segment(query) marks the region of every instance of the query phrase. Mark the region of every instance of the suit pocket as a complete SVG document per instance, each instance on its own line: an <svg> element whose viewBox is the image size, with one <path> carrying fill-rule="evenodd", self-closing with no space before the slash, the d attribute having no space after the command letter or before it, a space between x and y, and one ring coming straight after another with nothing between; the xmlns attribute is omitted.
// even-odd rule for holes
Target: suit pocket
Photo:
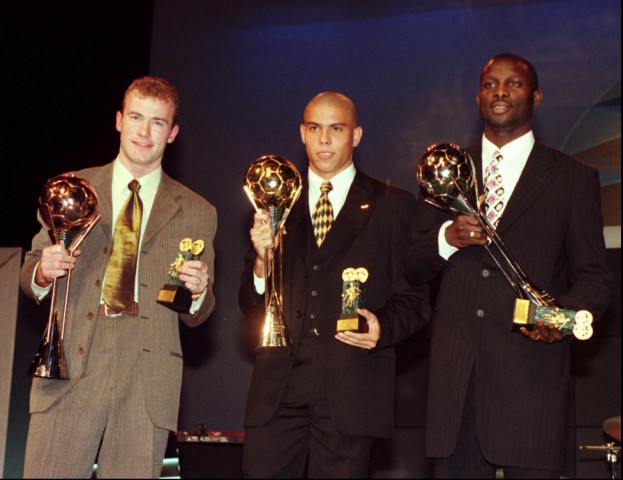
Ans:
<svg viewBox="0 0 623 480"><path fill-rule="evenodd" d="M179 353L175 352L170 352L170 355L176 358L182 359L183 361L183 355Z"/></svg>

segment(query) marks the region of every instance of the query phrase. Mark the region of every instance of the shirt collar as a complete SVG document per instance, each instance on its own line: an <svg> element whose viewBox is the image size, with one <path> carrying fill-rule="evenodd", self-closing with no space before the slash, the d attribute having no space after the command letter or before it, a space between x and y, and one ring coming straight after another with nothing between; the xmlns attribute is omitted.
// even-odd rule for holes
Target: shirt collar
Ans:
<svg viewBox="0 0 623 480"><path fill-rule="evenodd" d="M483 135L482 138L482 159L492 159L494 152L499 151L502 155L504 159L523 158L523 157L527 158L535 143L535 139L532 129L525 134L500 148L494 144Z"/></svg>
<svg viewBox="0 0 623 480"><path fill-rule="evenodd" d="M356 168L352 162L347 168L340 172L329 180L330 181L335 192L347 191L349 189L356 174ZM327 181L316 174L310 169L308 169L308 179L310 192L320 192L320 188L321 184Z"/></svg>
<svg viewBox="0 0 623 480"><path fill-rule="evenodd" d="M116 158L113 167L113 179L112 183L113 195L118 194L128 189L128 185L134 177L118 158ZM141 196L148 194L150 195L154 195L160 182L162 175L162 167L158 167L158 168L146 175L138 179L141 186Z"/></svg>

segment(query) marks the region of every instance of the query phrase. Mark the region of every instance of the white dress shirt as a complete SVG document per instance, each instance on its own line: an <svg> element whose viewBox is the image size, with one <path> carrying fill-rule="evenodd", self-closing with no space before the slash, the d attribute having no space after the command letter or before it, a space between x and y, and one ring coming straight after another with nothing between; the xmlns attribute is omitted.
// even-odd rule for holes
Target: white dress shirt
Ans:
<svg viewBox="0 0 623 480"><path fill-rule="evenodd" d="M505 206L508 203L526 164L535 142L534 134L531 130L525 134L500 148L487 139L483 133L482 139L482 178L484 178L485 171L496 151L500 152L503 158L499 163L499 171L504 183ZM447 221L441 226L438 237L439 251L441 257L447 260L452 255L459 249L448 244L445 238L445 231L452 221Z"/></svg>

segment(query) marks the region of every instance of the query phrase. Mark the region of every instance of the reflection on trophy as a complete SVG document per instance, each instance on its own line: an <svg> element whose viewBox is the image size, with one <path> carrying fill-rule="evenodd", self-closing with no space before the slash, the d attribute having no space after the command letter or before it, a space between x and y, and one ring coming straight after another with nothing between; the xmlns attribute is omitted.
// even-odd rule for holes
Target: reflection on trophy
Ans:
<svg viewBox="0 0 623 480"><path fill-rule="evenodd" d="M336 332L341 332L350 331L360 333L366 333L368 329L367 321L357 313L357 308L362 308L365 298L365 283L370 275L365 268L346 268L342 274L343 283L342 298L342 312L337 322Z"/></svg>
<svg viewBox="0 0 623 480"><path fill-rule="evenodd" d="M583 340L592 337L592 314L584 309L577 312L561 309L552 295L535 287L529 280L523 270L507 248L487 218L482 212L478 204L478 192L476 172L471 157L457 145L449 144L433 145L426 150L418 163L417 174L418 183L426 194L426 202L454 215L465 214L475 217L491 241L485 248L502 272L519 297L516 303L512 329L517 332L522 326L529 330L533 330L537 320L541 320L546 324L552 324L565 333L572 334L577 338Z"/></svg>
<svg viewBox="0 0 623 480"><path fill-rule="evenodd" d="M286 219L299 196L302 189L302 182L300 174L294 165L287 159L274 155L262 156L253 162L246 173L244 189L256 211L265 210L270 216L273 236L280 234L285 224ZM278 270L275 269L275 253L266 248L264 262L269 268L265 280L265 316L261 339L258 348L269 347L291 347L290 339L286 331L282 316L283 294L283 279L282 270L283 242L279 243L279 251ZM277 290L275 278L278 274L279 280L279 287Z"/></svg>
<svg viewBox="0 0 623 480"><path fill-rule="evenodd" d="M192 304L193 296L183 283L179 278L179 268L188 260L197 260L203 252L205 248L205 244L203 240L198 240L194 241L190 238L185 238L180 242L178 255L173 262L169 266L167 282L159 292L157 298L157 303L179 313L188 313Z"/></svg>
<svg viewBox="0 0 623 480"><path fill-rule="evenodd" d="M71 256L101 217L98 214L98 202L96 192L87 181L72 174L63 174L50 179L44 186L39 198L39 213L55 244L60 245L67 250ZM51 308L44 336L28 371L30 376L52 379L69 379L64 352L63 341L72 270L67 275L65 294L60 324L56 308L57 286L57 278L53 280L51 295Z"/></svg>

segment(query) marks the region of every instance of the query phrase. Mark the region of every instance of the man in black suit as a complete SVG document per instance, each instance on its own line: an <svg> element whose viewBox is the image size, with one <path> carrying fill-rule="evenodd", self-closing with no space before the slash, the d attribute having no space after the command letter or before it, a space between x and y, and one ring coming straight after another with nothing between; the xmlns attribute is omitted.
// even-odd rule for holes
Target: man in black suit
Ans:
<svg viewBox="0 0 623 480"><path fill-rule="evenodd" d="M426 455L433 458L436 478L495 478L496 469L503 466L505 478L558 478L563 468L565 438L564 431L570 373L570 338L552 326L538 322L534 331L511 332L516 293L483 247L488 241L476 219L463 214L454 218L434 207L419 201L413 232L415 238L406 255L408 277L416 286L441 275L432 321L426 424ZM481 144L468 149L474 161L481 190L491 164L496 166L485 203L493 200L492 193L502 187L502 208L491 214L497 232L533 283L553 295L564 308L589 310L597 320L604 312L610 300L612 280L605 258L598 171L536 141L532 131L532 112L542 99L536 72L528 61L511 53L494 56L482 70L477 101L485 129ZM490 163L495 156L498 165ZM498 224L494 218L501 213Z"/></svg>
<svg viewBox="0 0 623 480"><path fill-rule="evenodd" d="M253 247L240 287L240 304L247 317L258 320L264 317L263 286L267 268L264 262L264 250L283 241L284 320L293 348L265 348L257 353L247 404L243 463L245 476L265 478L302 478L308 462L308 478L361 478L367 475L372 437L389 437L393 431L395 358L394 345L411 335L428 321L429 308L425 289L412 287L404 278L402 261L415 209L415 197L409 193L372 178L357 170L353 163L353 149L359 144L363 132L357 121L355 106L350 99L336 92L324 92L313 98L306 108L300 132L309 160L308 176L300 199L294 206L287 220L287 233L275 242L272 237L269 216L265 213L256 213L250 234ZM335 331L342 310L343 274L347 268L364 268L368 271L363 307L357 311L365 320L368 332ZM325 181L331 183L330 199L333 220L323 241L316 238L312 224L314 209Z"/></svg>

